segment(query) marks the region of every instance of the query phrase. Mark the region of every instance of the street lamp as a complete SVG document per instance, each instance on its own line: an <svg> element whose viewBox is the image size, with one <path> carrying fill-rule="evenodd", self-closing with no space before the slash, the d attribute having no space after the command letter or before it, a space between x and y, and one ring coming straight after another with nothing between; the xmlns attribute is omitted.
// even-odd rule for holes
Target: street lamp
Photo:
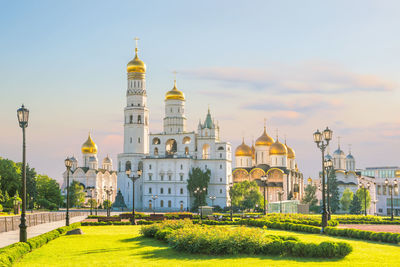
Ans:
<svg viewBox="0 0 400 267"><path fill-rule="evenodd" d="M280 205L280 213L282 213L282 195L285 193L282 191L277 191L279 197Z"/></svg>
<svg viewBox="0 0 400 267"><path fill-rule="evenodd" d="M200 209L200 197L202 193L206 192L207 188L204 187L202 188L197 187L194 191L194 194L197 196L198 200L198 207L200 210L200 219L202 219L202 209Z"/></svg>
<svg viewBox="0 0 400 267"><path fill-rule="evenodd" d="M327 159L329 160L325 160L324 165L326 170L327 180L326 186L327 190L327 206L328 216L328 220L331 220L331 212L332 214L331 208L331 204L330 202L331 198L329 182L330 178L329 179L331 170L332 172L333 167L333 163L331 159Z"/></svg>
<svg viewBox="0 0 400 267"><path fill-rule="evenodd" d="M86 187L86 189L90 191L90 215L94 214L93 213L92 211L93 209L93 193L94 187L90 186Z"/></svg>
<svg viewBox="0 0 400 267"><path fill-rule="evenodd" d="M104 191L106 192L108 204L107 202L107 217L110 217L110 209L111 207L110 202L111 204L110 197L111 193L112 195L113 189L111 185L108 189L105 185L104 187Z"/></svg>
<svg viewBox="0 0 400 267"><path fill-rule="evenodd" d="M266 215L266 190L268 177L266 176L261 176L261 178L260 178L263 184L264 190L264 215Z"/></svg>
<svg viewBox="0 0 400 267"><path fill-rule="evenodd" d="M321 133L318 129L313 135L314 141L317 145L317 147L321 150L322 156L322 198L323 202L322 217L322 233L327 225L328 219L328 214L325 197L325 171L324 160L325 150L329 144L329 142L332 138L332 132L328 127Z"/></svg>
<svg viewBox="0 0 400 267"><path fill-rule="evenodd" d="M28 125L29 114L29 110L24 107L24 105L22 105L22 107L17 110L17 117L19 122L19 126L22 128L23 140L23 150L22 179L22 205L21 218L20 220L21 222L19 226L20 230L20 242L27 242L27 238L26 211L26 152L25 133L25 129Z"/></svg>
<svg viewBox="0 0 400 267"><path fill-rule="evenodd" d="M394 218L394 212L393 208L394 210L393 203L393 190L396 186L397 188L397 181L398 180L394 179L393 184L389 184L389 180L387 178L385 181L385 185L389 187L390 192L391 196L391 219L393 222Z"/></svg>
<svg viewBox="0 0 400 267"><path fill-rule="evenodd" d="M216 196L209 196L210 201L211 199L212 205L213 207L214 205L214 201L216 198Z"/></svg>
<svg viewBox="0 0 400 267"><path fill-rule="evenodd" d="M129 176L131 175L131 171L130 169L127 169L126 172L127 177L132 180L132 217L132 224L135 225L135 181L139 179L140 178L142 174L142 170L137 170L137 176L132 175L133 176Z"/></svg>
<svg viewBox="0 0 400 267"><path fill-rule="evenodd" d="M65 160L65 165L67 169L67 180L66 187L67 191L66 202L66 226L69 226L69 176L70 170L72 166L72 161L71 159L67 157Z"/></svg>
<svg viewBox="0 0 400 267"><path fill-rule="evenodd" d="M155 208L156 204L155 206L156 202L157 198L158 200L158 195L153 195L152 198L154 203L153 208L153 214L155 214Z"/></svg>
<svg viewBox="0 0 400 267"><path fill-rule="evenodd" d="M360 188L363 188L364 194L364 215L367 216L367 199L366 190L370 188L370 184L369 182L365 183L364 183L363 179L361 179L359 184ZM385 182L386 184L386 181Z"/></svg>

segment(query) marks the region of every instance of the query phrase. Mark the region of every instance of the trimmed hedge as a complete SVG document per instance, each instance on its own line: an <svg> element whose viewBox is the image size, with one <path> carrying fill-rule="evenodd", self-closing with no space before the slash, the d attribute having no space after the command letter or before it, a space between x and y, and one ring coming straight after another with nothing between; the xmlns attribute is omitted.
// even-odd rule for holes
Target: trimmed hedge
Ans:
<svg viewBox="0 0 400 267"><path fill-rule="evenodd" d="M374 241L378 241L388 243L396 243L394 244L400 243L400 234L395 233L383 232L377 232L369 231L354 229L345 229L330 227L326 227L324 232L328 235L333 236L340 236L359 239L366 240Z"/></svg>
<svg viewBox="0 0 400 267"><path fill-rule="evenodd" d="M74 223L69 226L64 226L38 236L28 239L26 243L20 242L10 245L0 249L0 266L10 266L14 262L28 253L33 250L42 246L52 240L58 237L68 231L76 228L80 226L80 223Z"/></svg>
<svg viewBox="0 0 400 267"><path fill-rule="evenodd" d="M106 222L82 222L81 225L84 226L97 226L114 225L131 225L131 222L115 221L108 221Z"/></svg>
<svg viewBox="0 0 400 267"><path fill-rule="evenodd" d="M383 217L368 215L369 216L357 215L334 215L333 218L342 224L393 224L398 225L400 224L400 220L399 218L395 218L395 220L391 221L389 217Z"/></svg>

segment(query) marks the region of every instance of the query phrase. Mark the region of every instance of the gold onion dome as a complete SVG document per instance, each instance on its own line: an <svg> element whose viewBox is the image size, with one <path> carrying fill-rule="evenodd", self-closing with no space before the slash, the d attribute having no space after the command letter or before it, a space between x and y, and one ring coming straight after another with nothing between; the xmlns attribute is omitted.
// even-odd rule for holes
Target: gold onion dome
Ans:
<svg viewBox="0 0 400 267"><path fill-rule="evenodd" d="M89 134L88 138L81 148L82 152L82 153L86 154L88 153L92 154L96 154L97 152L97 146L92 139L90 133Z"/></svg>
<svg viewBox="0 0 400 267"><path fill-rule="evenodd" d="M252 153L252 159L255 159L255 151L254 142L251 147Z"/></svg>
<svg viewBox="0 0 400 267"><path fill-rule="evenodd" d="M295 158L295 154L294 150L287 145L285 141L285 145L287 149L287 154L289 159L293 159Z"/></svg>
<svg viewBox="0 0 400 267"><path fill-rule="evenodd" d="M245 156L252 157L252 150L249 146L244 143L244 140L243 140L241 145L238 146L235 151L235 156Z"/></svg>
<svg viewBox="0 0 400 267"><path fill-rule="evenodd" d="M133 72L145 73L146 71L146 66L144 62L138 58L138 50L139 49L135 48L135 58L128 63L127 66L127 71L128 73Z"/></svg>
<svg viewBox="0 0 400 267"><path fill-rule="evenodd" d="M185 98L183 92L182 92L176 88L176 80L174 80L174 85L173 89L167 92L165 96L165 100L185 100Z"/></svg>
<svg viewBox="0 0 400 267"><path fill-rule="evenodd" d="M264 125L264 131L262 135L257 139L255 145L258 146L270 146L276 141L273 138L268 135L266 131L266 127Z"/></svg>
<svg viewBox="0 0 400 267"><path fill-rule="evenodd" d="M286 146L280 142L279 141L277 137L277 140L271 145L269 153L271 154L269 155L287 155L288 153Z"/></svg>

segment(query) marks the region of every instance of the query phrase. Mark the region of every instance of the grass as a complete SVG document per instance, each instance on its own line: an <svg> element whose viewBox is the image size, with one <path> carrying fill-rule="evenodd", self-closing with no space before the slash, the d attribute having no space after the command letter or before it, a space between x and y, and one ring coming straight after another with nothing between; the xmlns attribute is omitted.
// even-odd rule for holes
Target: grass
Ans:
<svg viewBox="0 0 400 267"><path fill-rule="evenodd" d="M328 237L312 234L304 234L285 231L267 230L273 234L298 236L302 241L319 242L327 240L344 241L349 242L353 247L354 251L344 259L316 259L242 255L238 256L213 256L179 253L172 249L166 244L156 240L140 237L139 232L140 226L88 226L82 228L84 235L78 236L63 236L28 254L20 261L15 264L15 266L106 266L151 266L169 267L174 266L282 266L377 266L400 266L398 255L400 255L400 245L389 245L372 242L368 242L336 237Z"/></svg>

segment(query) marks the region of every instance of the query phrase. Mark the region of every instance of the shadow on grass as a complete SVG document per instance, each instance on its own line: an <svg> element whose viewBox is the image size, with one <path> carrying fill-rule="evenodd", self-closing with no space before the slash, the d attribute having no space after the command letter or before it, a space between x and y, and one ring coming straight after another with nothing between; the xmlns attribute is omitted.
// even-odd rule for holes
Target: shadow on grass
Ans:
<svg viewBox="0 0 400 267"><path fill-rule="evenodd" d="M135 247L134 249L140 249L144 247L151 247L154 249L143 251L136 251L133 255L140 256L146 259L170 259L190 261L191 260L196 261L200 260L221 259L234 259L245 258L264 259L268 259L278 261L308 262L337 262L343 259L338 258L326 258L328 259L320 258L310 258L292 257L280 256L258 255L241 254L237 255L216 255L194 254L183 252L177 251L170 247L164 242L155 239L138 236L138 237L120 240L120 242L136 242L139 247Z"/></svg>

